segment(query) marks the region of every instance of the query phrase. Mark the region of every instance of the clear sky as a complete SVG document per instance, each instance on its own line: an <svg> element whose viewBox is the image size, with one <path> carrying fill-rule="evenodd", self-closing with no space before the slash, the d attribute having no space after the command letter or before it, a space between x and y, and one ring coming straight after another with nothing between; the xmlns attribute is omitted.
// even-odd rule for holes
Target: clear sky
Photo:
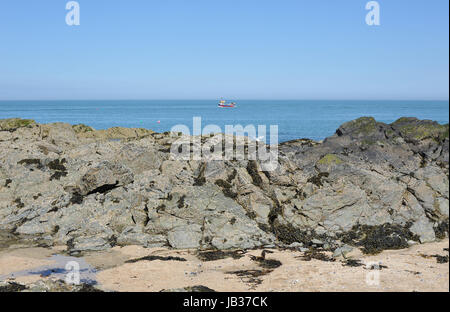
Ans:
<svg viewBox="0 0 450 312"><path fill-rule="evenodd" d="M222 96L237 99L449 99L449 0L380 0L382 25L369 27L365 22L367 0L93 0L80 0L80 26L66 26L66 0L0 0L0 100L21 99L215 99Z"/></svg>

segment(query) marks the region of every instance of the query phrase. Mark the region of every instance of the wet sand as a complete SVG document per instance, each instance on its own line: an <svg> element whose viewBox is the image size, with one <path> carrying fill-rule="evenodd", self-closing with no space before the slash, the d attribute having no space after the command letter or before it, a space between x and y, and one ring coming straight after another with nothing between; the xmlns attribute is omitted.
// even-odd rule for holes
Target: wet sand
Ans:
<svg viewBox="0 0 450 312"><path fill-rule="evenodd" d="M79 261L97 271L92 277L97 283L96 287L106 291L154 291L168 290L200 285L205 286L216 291L243 292L251 291L300 292L320 291L343 292L365 291L374 292L392 292L397 291L408 292L449 291L449 263L439 263L435 255L448 256L449 240L439 242L413 246L409 249L385 251L377 255L366 256L358 252L352 252L349 257L357 261L349 262L357 266L348 266L343 258L330 261L304 258L305 254L299 251L270 249L264 260L257 261L263 250L252 250L240 255L212 261L201 261L194 250L172 250L164 248L147 249L137 246L115 247L108 251L85 254ZM0 251L0 280L9 280L25 284L31 283L41 279L55 279L52 275L25 274L29 271L37 272L41 268L57 268L63 264L53 261L50 256L63 253L63 247L50 249L46 248L29 248L7 249ZM327 260L331 253L322 253ZM378 264L378 269L371 264ZM151 256L142 260L137 259Z"/></svg>

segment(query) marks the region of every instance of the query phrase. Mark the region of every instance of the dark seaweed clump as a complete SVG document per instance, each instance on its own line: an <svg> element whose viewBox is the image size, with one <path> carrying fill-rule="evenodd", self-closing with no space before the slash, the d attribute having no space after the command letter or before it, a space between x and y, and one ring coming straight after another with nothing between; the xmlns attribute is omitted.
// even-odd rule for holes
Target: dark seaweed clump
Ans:
<svg viewBox="0 0 450 312"><path fill-rule="evenodd" d="M364 266L364 263L361 262L361 260L353 259L345 259L347 260L343 261L343 266L355 267L359 267Z"/></svg>
<svg viewBox="0 0 450 312"><path fill-rule="evenodd" d="M301 256L299 258L305 261L310 261L313 259L328 262L334 262L337 260L332 257L327 256L325 253L317 251L318 250L308 250Z"/></svg>
<svg viewBox="0 0 450 312"><path fill-rule="evenodd" d="M246 283L250 285L254 288L262 283L262 279L261 277L268 274L272 272L271 270L241 270L237 271L233 271L225 273L227 274L232 274L237 276L241 278Z"/></svg>
<svg viewBox="0 0 450 312"><path fill-rule="evenodd" d="M386 266L381 264L371 264L370 266L366 266L366 269L373 270L381 270L389 267Z"/></svg>
<svg viewBox="0 0 450 312"><path fill-rule="evenodd" d="M313 231L304 231L294 227L290 224L285 225L281 224L276 220L274 220L271 225L273 234L277 237L278 240L288 245L289 245L295 242L303 243L304 247L310 247L313 245L312 241L313 239L326 240L326 236L322 235L318 235Z"/></svg>
<svg viewBox="0 0 450 312"><path fill-rule="evenodd" d="M35 166L39 169L42 169L43 167L43 166L40 159L22 159L24 160L20 160L17 164L27 166Z"/></svg>
<svg viewBox="0 0 450 312"><path fill-rule="evenodd" d="M260 267L267 269L274 269L279 267L283 264L279 261L274 259L266 259L266 254L268 253L272 253L271 251L263 250L261 256L258 257L254 256L250 256L251 260L257 262Z"/></svg>
<svg viewBox="0 0 450 312"><path fill-rule="evenodd" d="M83 203L83 199L84 199L82 195L77 192L75 192L74 194L73 192L71 199L70 198L70 203L75 204L81 204Z"/></svg>
<svg viewBox="0 0 450 312"><path fill-rule="evenodd" d="M436 258L437 263L441 264L450 262L449 261L449 256L434 255L426 255L422 254L420 255L424 258L430 259L428 258Z"/></svg>
<svg viewBox="0 0 450 312"><path fill-rule="evenodd" d="M49 169L55 171L50 178L51 181L57 179L55 180L60 180L61 177L67 176L68 173L66 168L64 165L65 162L66 164L66 160L64 159L61 160L57 159L52 161L47 165Z"/></svg>
<svg viewBox="0 0 450 312"><path fill-rule="evenodd" d="M164 261L179 261L183 262L188 261L185 259L180 257L166 256L168 257L156 256L147 256L139 258L128 260L124 263L135 263L141 261L153 261L157 260Z"/></svg>
<svg viewBox="0 0 450 312"><path fill-rule="evenodd" d="M325 172L322 172L318 174L317 175L312 177L307 180L307 182L309 182L319 187L323 187L322 178L325 178L329 176L329 173Z"/></svg>
<svg viewBox="0 0 450 312"><path fill-rule="evenodd" d="M221 188L223 192L223 194L227 197L234 199L239 195L231 190L232 186L229 182L228 182L224 180L220 179L215 181L215 184Z"/></svg>
<svg viewBox="0 0 450 312"><path fill-rule="evenodd" d="M202 251L198 252L196 256L202 261L214 261L223 259L228 258L238 259L242 258L245 254L245 251L240 250L232 251L227 251L213 250L211 251Z"/></svg>
<svg viewBox="0 0 450 312"><path fill-rule="evenodd" d="M345 243L351 245L363 247L362 251L366 254L376 254L387 249L403 249L409 247L408 242L410 240L418 241L420 238L409 230L410 224L404 226L389 224L385 224L378 226L358 225L353 227L352 230L338 237Z"/></svg>
<svg viewBox="0 0 450 312"><path fill-rule="evenodd" d="M108 238L108 241L111 247L115 247L117 244L117 237L114 235L112 235L112 236Z"/></svg>
<svg viewBox="0 0 450 312"><path fill-rule="evenodd" d="M13 282L8 282L8 284L4 286L0 286L0 292L20 292L26 289L27 289L27 287L23 285Z"/></svg>
<svg viewBox="0 0 450 312"><path fill-rule="evenodd" d="M365 266L365 264L360 261L362 260L354 259L346 259L346 260L342 262L344 267L345 266L354 267L358 267ZM387 266L380 264L371 264L370 266L366 266L366 269L373 270L381 270L385 268L389 268Z"/></svg>
<svg viewBox="0 0 450 312"><path fill-rule="evenodd" d="M184 195L182 196L181 196L179 200L177 202L178 206L177 204L178 209L179 207L180 209L185 207L185 200L186 196Z"/></svg>
<svg viewBox="0 0 450 312"><path fill-rule="evenodd" d="M258 265L263 268L270 269L272 269L280 267L283 264L279 261L274 259L255 259L254 261L258 262Z"/></svg>
<svg viewBox="0 0 450 312"><path fill-rule="evenodd" d="M444 263L448 263L449 261L449 256L445 256L435 255L435 257L437 261L437 263L443 264Z"/></svg>
<svg viewBox="0 0 450 312"><path fill-rule="evenodd" d="M186 292L201 293L205 293L216 292L216 291L206 286L201 285L197 285L195 286L190 286L182 288L181 291ZM172 289L166 290L164 289L159 292L177 292L181 290L179 289Z"/></svg>
<svg viewBox="0 0 450 312"><path fill-rule="evenodd" d="M14 201L14 202L18 208L24 208L25 206L25 205L20 198L16 198Z"/></svg>
<svg viewBox="0 0 450 312"><path fill-rule="evenodd" d="M216 292L216 291L208 287L202 285L199 285L195 286L190 286L185 288L186 292Z"/></svg>
<svg viewBox="0 0 450 312"><path fill-rule="evenodd" d="M440 222L438 226L434 229L435 231L436 238L441 239L445 239L449 232L449 221L447 218L447 220Z"/></svg>
<svg viewBox="0 0 450 312"><path fill-rule="evenodd" d="M206 168L206 164L202 164L200 168L200 170L199 174L194 180L194 186L202 186L206 183L206 179L204 175L205 173Z"/></svg>
<svg viewBox="0 0 450 312"><path fill-rule="evenodd" d="M64 167L64 163L66 163L66 159L62 159L62 160L57 159L48 163L48 165L49 169L57 171L65 171L67 170L65 166Z"/></svg>
<svg viewBox="0 0 450 312"><path fill-rule="evenodd" d="M248 161L247 170L253 181L253 184L260 187L263 185L263 181L261 177L258 172L257 163L256 161L252 160Z"/></svg>
<svg viewBox="0 0 450 312"><path fill-rule="evenodd" d="M4 186L9 188L9 184L13 183L12 182L12 180L10 179L6 179L5 182Z"/></svg>
<svg viewBox="0 0 450 312"><path fill-rule="evenodd" d="M67 176L68 173L66 167L63 165L66 163L66 159L62 159L62 160L57 159L52 161L50 161L46 166L51 170L55 172L51 175L50 180L58 180L62 177ZM26 166L27 167L32 171L34 166L38 169L42 170L46 167L45 166L40 159L22 159L24 160L20 160L17 164Z"/></svg>

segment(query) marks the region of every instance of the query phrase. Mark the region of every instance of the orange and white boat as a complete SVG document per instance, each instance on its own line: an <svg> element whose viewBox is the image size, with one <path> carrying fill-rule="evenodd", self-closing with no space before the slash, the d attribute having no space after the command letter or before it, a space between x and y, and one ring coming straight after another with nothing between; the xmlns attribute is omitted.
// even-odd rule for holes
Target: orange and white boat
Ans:
<svg viewBox="0 0 450 312"><path fill-rule="evenodd" d="M225 108L232 108L236 107L236 103L234 102L227 103L226 100L222 100L224 99L220 100L219 105L218 103L218 107Z"/></svg>

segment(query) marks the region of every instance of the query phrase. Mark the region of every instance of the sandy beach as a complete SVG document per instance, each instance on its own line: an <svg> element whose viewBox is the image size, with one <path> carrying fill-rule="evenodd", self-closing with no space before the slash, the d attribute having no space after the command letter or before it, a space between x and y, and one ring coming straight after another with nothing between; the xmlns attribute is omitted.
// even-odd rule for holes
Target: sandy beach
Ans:
<svg viewBox="0 0 450 312"><path fill-rule="evenodd" d="M384 251L377 255L367 256L355 250L346 258L332 258L330 253L320 253L308 258L308 253L292 250L267 249L265 259L261 261L261 250L201 254L193 250L171 250L164 248L152 248L148 249L138 246L116 247L108 251L89 253L78 259L84 261L96 271L94 275L95 287L103 291L150 292L184 290L194 286L203 286L215 291L224 292L310 292L422 292L449 291L448 239L440 242L412 246L410 249ZM52 280L56 277L51 273L47 276L35 274L41 268L49 268L53 266L53 272L59 272L58 265L50 257L63 252L62 248L10 248L0 252L0 275L4 281L12 281L24 285L35 283L40 280ZM438 260L438 255L443 257ZM378 263L378 268L373 266Z"/></svg>

